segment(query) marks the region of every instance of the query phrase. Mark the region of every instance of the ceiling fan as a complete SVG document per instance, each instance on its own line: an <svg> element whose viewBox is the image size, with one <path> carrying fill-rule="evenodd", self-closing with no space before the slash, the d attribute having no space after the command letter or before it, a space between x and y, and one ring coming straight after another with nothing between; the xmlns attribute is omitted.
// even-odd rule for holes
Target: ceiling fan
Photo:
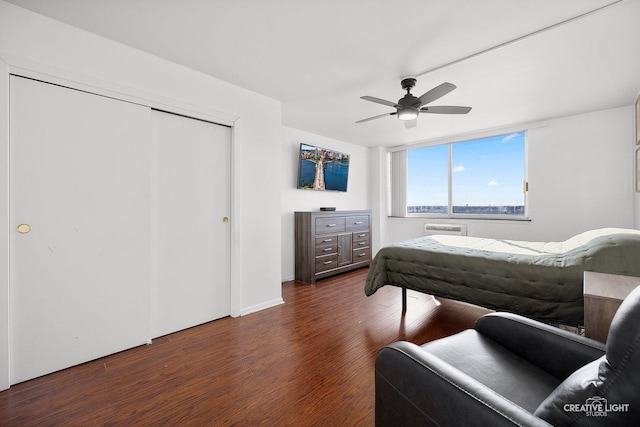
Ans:
<svg viewBox="0 0 640 427"><path fill-rule="evenodd" d="M415 87L416 81L416 77L404 77L401 82L402 88L407 91L406 95L396 103L378 98L369 96L362 96L361 99L392 107L396 109L396 111L375 116L357 121L356 123L360 123L376 119L388 115L390 116L397 115L398 119L404 121L406 128L411 128L417 126L417 118L420 113L449 114L467 114L471 109L471 107L455 106L437 106L427 107L426 105L453 91L456 87L454 84L446 82L439 85L425 93L418 98L409 92Z"/></svg>

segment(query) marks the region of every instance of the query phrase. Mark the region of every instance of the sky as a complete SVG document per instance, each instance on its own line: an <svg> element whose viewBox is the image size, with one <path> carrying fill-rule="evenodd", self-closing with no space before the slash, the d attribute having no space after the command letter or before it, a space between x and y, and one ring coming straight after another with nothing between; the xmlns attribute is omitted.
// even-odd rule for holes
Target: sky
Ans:
<svg viewBox="0 0 640 427"><path fill-rule="evenodd" d="M477 206L524 205L523 183L525 176L525 132L515 133L454 143L452 147L452 194L454 206ZM408 151L408 171L407 206L425 205L448 206L448 144L412 150Z"/></svg>

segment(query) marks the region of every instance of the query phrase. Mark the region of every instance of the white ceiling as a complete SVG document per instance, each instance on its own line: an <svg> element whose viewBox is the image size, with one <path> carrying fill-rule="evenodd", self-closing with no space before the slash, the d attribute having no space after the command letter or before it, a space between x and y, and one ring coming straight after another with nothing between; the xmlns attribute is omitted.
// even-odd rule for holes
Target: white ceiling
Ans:
<svg viewBox="0 0 640 427"><path fill-rule="evenodd" d="M598 110L631 105L640 89L640 0L405 0L401 3L382 0L6 0L11 3L162 57L283 102L283 125L364 146L395 145ZM395 102L404 95L399 83L403 76L420 75L413 95L418 96L446 80L459 87L431 105L466 105L474 107L468 115L421 115L417 128L407 129L393 116L355 125L358 120L393 110L358 98L366 94ZM475 57L422 75L427 71L568 20L568 22ZM570 19L612 3L609 7L577 19Z"/></svg>

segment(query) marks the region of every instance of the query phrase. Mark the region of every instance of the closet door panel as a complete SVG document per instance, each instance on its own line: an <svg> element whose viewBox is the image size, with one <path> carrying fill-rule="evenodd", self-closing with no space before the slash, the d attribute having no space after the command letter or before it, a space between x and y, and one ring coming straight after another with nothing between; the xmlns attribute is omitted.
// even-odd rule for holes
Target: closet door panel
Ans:
<svg viewBox="0 0 640 427"><path fill-rule="evenodd" d="M152 320L152 337L160 336L226 316L230 314L230 129L223 126L158 111L152 111L154 154L152 164L152 257L153 261Z"/></svg>
<svg viewBox="0 0 640 427"><path fill-rule="evenodd" d="M10 302L11 382L16 383L144 343L149 340L150 296L150 197L150 108L45 83L12 76L10 83L10 180Z"/></svg>

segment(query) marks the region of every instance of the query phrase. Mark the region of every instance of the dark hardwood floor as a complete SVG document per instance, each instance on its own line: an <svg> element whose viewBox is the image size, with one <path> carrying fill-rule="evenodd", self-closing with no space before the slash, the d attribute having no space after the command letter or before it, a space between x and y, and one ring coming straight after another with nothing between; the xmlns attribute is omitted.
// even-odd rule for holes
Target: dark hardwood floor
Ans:
<svg viewBox="0 0 640 427"><path fill-rule="evenodd" d="M401 316L401 292L399 288L385 287L369 298L363 292L367 268L320 281L312 286L296 282L283 283L283 296L285 304L238 318L225 318L157 339L151 345L139 347L16 385L0 393L0 426L56 425L73 426L103 425L256 426L372 426L374 422L374 360L379 349L397 339L422 343L458 332L472 326L477 318L489 310L409 291L408 310L405 316Z"/></svg>

